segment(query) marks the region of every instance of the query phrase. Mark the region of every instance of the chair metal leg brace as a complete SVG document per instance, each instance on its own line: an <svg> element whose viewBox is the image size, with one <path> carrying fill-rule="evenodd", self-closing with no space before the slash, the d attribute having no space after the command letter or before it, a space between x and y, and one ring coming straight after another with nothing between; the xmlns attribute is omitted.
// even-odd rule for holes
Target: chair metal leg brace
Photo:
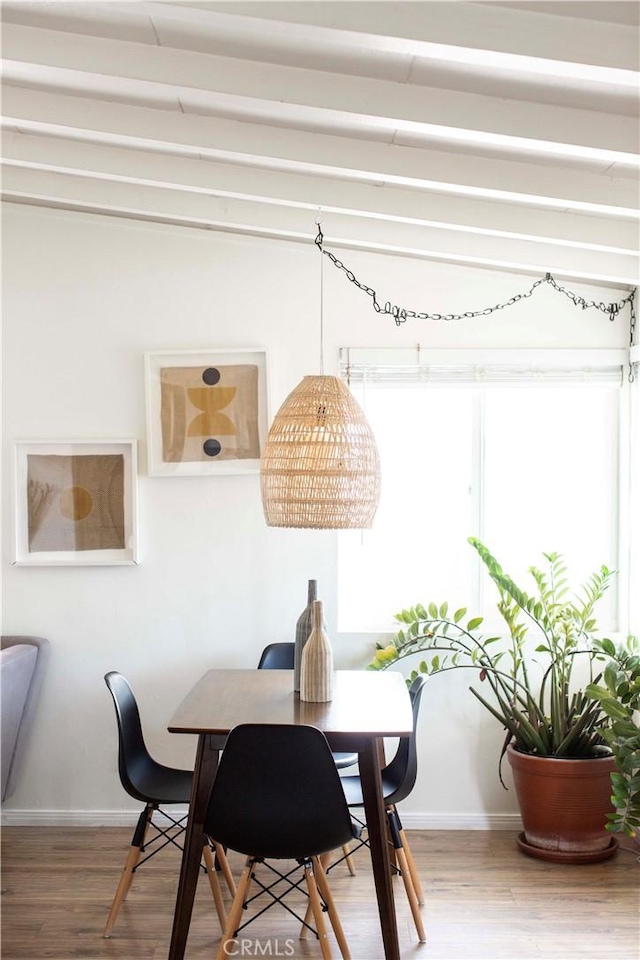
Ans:
<svg viewBox="0 0 640 960"><path fill-rule="evenodd" d="M156 811L171 822L168 827L161 827L149 816L148 826L153 828L157 833L148 841L146 834L140 849L144 853L150 850L137 866L141 866L167 846L172 843L181 853L183 848L176 838L184 833L187 814L179 820L174 819L165 809L161 809L158 805L153 805L151 810L152 814ZM165 842L160 842L163 837Z"/></svg>
<svg viewBox="0 0 640 960"><path fill-rule="evenodd" d="M369 842L367 836L362 836L354 841L354 845L350 847L346 846L341 847L342 855L328 863L328 859L329 855L323 855L322 861L325 868L325 872L328 874L341 863L346 863L349 870L350 875L355 875L355 870L352 861L352 855L363 847L369 847ZM400 872L395 863L395 855L392 842L389 836L389 864L390 868L394 874L399 874ZM353 820L359 824L363 831L366 831L366 823L351 813Z"/></svg>
<svg viewBox="0 0 640 960"><path fill-rule="evenodd" d="M310 928L320 943L323 960L333 960L324 916L326 910L338 943L343 960L352 960L347 942L320 859L315 857L302 862L286 874L281 874L268 864L263 864L279 877L273 884L265 885L255 874L255 864L265 861L248 858L237 888L235 897L228 915L226 926L215 960L223 960L233 954L238 933L278 902L304 925L302 934ZM304 870L304 880L309 901L307 914L315 922L315 930L307 922L307 917L303 920L283 901L286 894L276 895L272 889L285 880L288 884L287 894L292 889L301 889L302 879L298 884L289 877L302 866ZM262 893L268 893L273 901L243 924L239 923L244 907ZM261 892L249 898L248 893L253 880L259 887Z"/></svg>
<svg viewBox="0 0 640 960"><path fill-rule="evenodd" d="M152 803L147 803L138 819L129 851L103 933L103 938L110 938L112 930L116 922L122 902L126 899L132 884L134 875L138 868L171 842L180 849L180 845L171 837L141 860L141 855L145 848L145 843L149 827L152 826L157 830L159 835L167 835L165 831L152 822L153 813L160 808ZM208 876L217 913L223 931L226 925L226 916L219 884L208 839L203 847L204 869ZM235 895L235 884L222 847L218 844L213 843L226 881L231 893ZM177 821L169 816L174 827L179 827L183 831L182 820ZM152 843L159 838L153 837ZM162 810L164 816L168 815Z"/></svg>
<svg viewBox="0 0 640 960"><path fill-rule="evenodd" d="M308 922L311 912L308 904L304 921L285 901L285 897L293 890L297 890L308 897L308 892L305 888L305 880L303 874L297 882L291 879L292 875L298 873L305 861L298 862L296 866L284 874L276 869L268 862L256 859L253 863L251 878L260 891L249 898L245 894L244 908L263 894L267 894L271 897L271 901L237 929L236 934L277 904L279 904L297 920L303 924L303 931L309 930L317 937L316 931ZM271 871L278 878L270 884L266 884L256 875L255 865L262 862L263 867ZM274 889L284 881L289 885L283 893L278 894L274 893Z"/></svg>

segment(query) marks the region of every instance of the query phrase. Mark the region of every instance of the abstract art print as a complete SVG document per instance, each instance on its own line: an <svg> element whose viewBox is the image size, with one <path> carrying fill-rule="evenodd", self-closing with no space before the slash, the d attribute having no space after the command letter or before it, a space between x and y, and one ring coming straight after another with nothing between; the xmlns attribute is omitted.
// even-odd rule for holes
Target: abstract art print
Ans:
<svg viewBox="0 0 640 960"><path fill-rule="evenodd" d="M16 443L16 564L48 565L129 564L137 562L136 499L136 441L41 441Z"/></svg>
<svg viewBox="0 0 640 960"><path fill-rule="evenodd" d="M266 352L259 348L250 349L146 354L148 463L151 476L192 476L258 473L267 427Z"/></svg>

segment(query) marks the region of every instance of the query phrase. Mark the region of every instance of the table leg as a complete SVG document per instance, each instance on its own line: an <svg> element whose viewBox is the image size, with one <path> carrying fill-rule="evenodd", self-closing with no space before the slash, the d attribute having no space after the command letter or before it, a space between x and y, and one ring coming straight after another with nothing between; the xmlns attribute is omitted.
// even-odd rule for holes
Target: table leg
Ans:
<svg viewBox="0 0 640 960"><path fill-rule="evenodd" d="M387 846L386 825L386 817L382 793L377 741L372 739L364 751L359 754L359 768L363 794L365 812L383 941L386 960L400 960L397 925Z"/></svg>
<svg viewBox="0 0 640 960"><path fill-rule="evenodd" d="M217 767L219 751L211 746L211 737L201 734L198 743L181 867L168 960L183 960L187 941L194 900L198 879L204 839L204 820L209 801Z"/></svg>

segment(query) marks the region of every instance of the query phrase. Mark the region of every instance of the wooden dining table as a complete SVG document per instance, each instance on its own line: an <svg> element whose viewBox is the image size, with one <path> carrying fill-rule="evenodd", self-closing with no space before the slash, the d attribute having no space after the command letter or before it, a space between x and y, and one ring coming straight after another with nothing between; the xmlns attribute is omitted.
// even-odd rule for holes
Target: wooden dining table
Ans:
<svg viewBox="0 0 640 960"><path fill-rule="evenodd" d="M413 724L410 700L404 679L398 672L336 671L332 701L320 703L302 702L293 689L293 670L227 670L209 670L197 683L177 709L168 726L171 733L198 735L198 742L189 811L168 960L184 960L199 870L204 834L204 821L215 777L222 738L241 723L309 724L323 731L333 751L357 752L385 959L401 960L386 837L386 820L380 776L379 747L383 737L410 736Z"/></svg>

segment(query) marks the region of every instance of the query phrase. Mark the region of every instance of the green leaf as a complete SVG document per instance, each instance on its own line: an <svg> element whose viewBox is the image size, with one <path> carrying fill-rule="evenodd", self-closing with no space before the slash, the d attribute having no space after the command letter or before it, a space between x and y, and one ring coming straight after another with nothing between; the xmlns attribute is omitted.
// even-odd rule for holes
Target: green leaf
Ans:
<svg viewBox="0 0 640 960"><path fill-rule="evenodd" d="M477 628L483 621L483 617L476 617L469 620L467 624L467 632L471 632Z"/></svg>
<svg viewBox="0 0 640 960"><path fill-rule="evenodd" d="M627 715L627 709L616 701L611 699L601 701L602 708L608 716L612 717L614 720L619 719L624 719Z"/></svg>
<svg viewBox="0 0 640 960"><path fill-rule="evenodd" d="M466 607L459 608L454 614L453 621L457 624L464 617L467 611Z"/></svg>
<svg viewBox="0 0 640 960"><path fill-rule="evenodd" d="M428 607L429 616L433 619L438 619L438 611L437 607L435 603L431 602Z"/></svg>

